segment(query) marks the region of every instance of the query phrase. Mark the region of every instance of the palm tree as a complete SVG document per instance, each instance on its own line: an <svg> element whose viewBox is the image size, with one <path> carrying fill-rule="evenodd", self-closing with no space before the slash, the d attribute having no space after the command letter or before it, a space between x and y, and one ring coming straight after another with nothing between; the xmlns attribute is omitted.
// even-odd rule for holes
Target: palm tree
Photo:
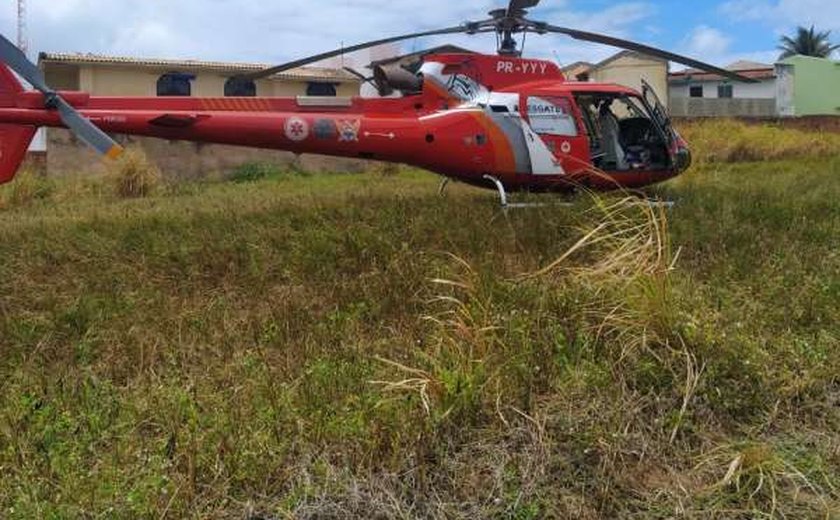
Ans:
<svg viewBox="0 0 840 520"><path fill-rule="evenodd" d="M783 52L779 59L782 60L797 55L802 55L823 58L828 58L835 50L840 49L840 45L831 45L829 37L831 31L820 32L816 32L814 26L809 29L800 25L794 38L787 36L781 37L781 44L777 48Z"/></svg>

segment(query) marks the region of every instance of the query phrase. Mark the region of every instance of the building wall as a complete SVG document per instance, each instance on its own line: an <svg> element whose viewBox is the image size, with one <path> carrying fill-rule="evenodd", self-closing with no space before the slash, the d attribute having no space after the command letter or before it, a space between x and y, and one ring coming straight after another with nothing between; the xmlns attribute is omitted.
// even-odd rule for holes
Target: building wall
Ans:
<svg viewBox="0 0 840 520"><path fill-rule="evenodd" d="M629 54L621 56L594 69L591 74L591 79L600 83L613 83L629 87L642 92L642 79L649 83L661 101L667 105L668 101L668 66L667 62L662 61L634 54Z"/></svg>
<svg viewBox="0 0 840 520"><path fill-rule="evenodd" d="M55 64L44 70L45 78L47 84L56 90L80 90L79 67L72 65Z"/></svg>
<svg viewBox="0 0 840 520"><path fill-rule="evenodd" d="M293 153L218 145L209 145L144 138L117 136L118 140L128 145L142 148L153 162L157 164L166 176L172 178L189 178L222 177L231 173L241 164L249 162L260 162L295 165L311 171L325 170L340 172L355 172L365 170L368 162L311 155L297 157ZM86 65L43 63L47 83L59 90L82 90L100 96L156 96L158 79L163 74L174 71L170 69L124 66ZM106 164L85 145L64 129L46 129L46 136L41 138L46 146L46 167L49 175L70 175L102 172ZM194 73L196 77L192 84L192 96L220 97L224 95L224 87L229 75L211 71L178 69L178 72ZM304 80L269 79L257 81L257 94L263 96L294 96L305 95L308 82ZM337 85L337 96L359 95L359 82L344 82Z"/></svg>
<svg viewBox="0 0 840 520"><path fill-rule="evenodd" d="M690 118L724 117L759 118L771 118L776 116L776 99L742 98L706 98L672 97L670 109L671 117Z"/></svg>
<svg viewBox="0 0 840 520"><path fill-rule="evenodd" d="M159 69L112 66L90 66L76 67L76 71L68 70L63 66L50 65L46 68L48 76L64 84L72 84L71 78L75 73L78 77L78 89L100 96L156 96L158 79L164 74L173 70L163 68ZM230 75L206 71L178 69L182 72L195 74L196 78L192 83L192 95L199 97L218 97L224 95L224 86ZM271 79L257 81L257 94L261 96L277 97L305 95L308 83L306 80ZM338 96L352 96L359 94L359 84L355 82L338 82L337 91ZM48 84L54 85L48 77Z"/></svg>
<svg viewBox="0 0 840 520"><path fill-rule="evenodd" d="M725 84L731 84L733 87L733 97L740 99L774 99L776 96L776 83L774 79L770 79L755 83L747 83L727 81L703 81L681 82L670 85L669 91L672 98L686 98L690 97L690 87L695 86L702 86L704 90L703 98L718 99L718 86Z"/></svg>
<svg viewBox="0 0 840 520"><path fill-rule="evenodd" d="M820 115L840 115L840 62L824 59L801 56L796 56L782 61L780 65L793 67L793 90L792 95L793 107L782 107L781 113L787 115L803 116Z"/></svg>
<svg viewBox="0 0 840 520"><path fill-rule="evenodd" d="M229 177L240 166L247 163L264 163L282 166L290 166L311 172L357 173L369 170L371 162L345 158L338 158L307 154L299 156L290 152L223 145L214 145L132 136L115 136L117 140L127 147L142 149L151 161L159 167L164 177L173 180L191 180ZM103 174L114 163L104 159L65 129L51 129L47 130L48 148L45 161L47 174L55 176Z"/></svg>

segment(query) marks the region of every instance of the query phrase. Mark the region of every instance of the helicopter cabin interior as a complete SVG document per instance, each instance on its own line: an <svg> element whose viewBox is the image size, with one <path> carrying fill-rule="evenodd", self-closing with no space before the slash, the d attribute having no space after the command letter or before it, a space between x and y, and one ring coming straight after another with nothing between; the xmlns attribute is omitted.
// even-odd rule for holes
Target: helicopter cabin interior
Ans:
<svg viewBox="0 0 840 520"><path fill-rule="evenodd" d="M593 166L605 171L651 170L668 169L671 165L668 134L664 119L658 119L656 108L641 98L623 93L580 92L573 95L580 114L579 121L575 123L572 109L567 98L531 98L528 103L529 119L533 129L556 154L553 139L561 136L565 139L579 137L582 132L589 142L590 160Z"/></svg>

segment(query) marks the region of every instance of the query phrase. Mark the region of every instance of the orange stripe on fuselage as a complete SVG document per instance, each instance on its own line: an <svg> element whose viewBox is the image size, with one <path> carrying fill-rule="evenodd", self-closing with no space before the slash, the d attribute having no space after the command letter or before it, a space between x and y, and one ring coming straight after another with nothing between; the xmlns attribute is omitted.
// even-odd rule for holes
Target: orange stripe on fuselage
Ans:
<svg viewBox="0 0 840 520"><path fill-rule="evenodd" d="M431 93L443 99L453 107L464 102L463 100L456 97L450 92L434 80L427 78L424 83L423 89L431 91Z"/></svg>
<svg viewBox="0 0 840 520"><path fill-rule="evenodd" d="M514 151L508 138L504 132L483 112L469 112L470 116L480 125L487 135L488 145L493 148L495 162L494 166L496 171L492 173L516 173L516 160Z"/></svg>
<svg viewBox="0 0 840 520"><path fill-rule="evenodd" d="M201 110L218 111L262 112L268 112L273 111L273 106L271 102L264 98L239 98L235 97L225 98L200 98Z"/></svg>

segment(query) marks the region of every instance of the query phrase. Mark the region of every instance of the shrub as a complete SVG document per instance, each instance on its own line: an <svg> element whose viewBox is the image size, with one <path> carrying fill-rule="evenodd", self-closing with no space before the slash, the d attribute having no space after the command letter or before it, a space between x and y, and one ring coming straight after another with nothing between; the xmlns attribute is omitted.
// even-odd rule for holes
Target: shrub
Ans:
<svg viewBox="0 0 840 520"><path fill-rule="evenodd" d="M280 168L275 164L256 162L248 162L237 167L230 176L230 180L237 183L252 182L272 177L280 176L281 172Z"/></svg>
<svg viewBox="0 0 840 520"><path fill-rule="evenodd" d="M162 177L159 169L153 164L142 150L138 148L133 148L126 151L122 158L116 162L113 168L113 176L115 192L119 198L140 198L145 197L153 193L159 185Z"/></svg>
<svg viewBox="0 0 840 520"><path fill-rule="evenodd" d="M286 165L280 165L275 163L255 162L251 162L245 163L235 168L228 178L233 182L238 183L255 182L261 180L275 178L281 178L287 175L307 176L309 173L304 167L298 158L296 160Z"/></svg>
<svg viewBox="0 0 840 520"><path fill-rule="evenodd" d="M52 194L54 190L54 185L50 180L43 176L37 174L30 170L22 170L11 183L0 188L0 208L19 207L28 205L37 200L41 200L49 198Z"/></svg>

